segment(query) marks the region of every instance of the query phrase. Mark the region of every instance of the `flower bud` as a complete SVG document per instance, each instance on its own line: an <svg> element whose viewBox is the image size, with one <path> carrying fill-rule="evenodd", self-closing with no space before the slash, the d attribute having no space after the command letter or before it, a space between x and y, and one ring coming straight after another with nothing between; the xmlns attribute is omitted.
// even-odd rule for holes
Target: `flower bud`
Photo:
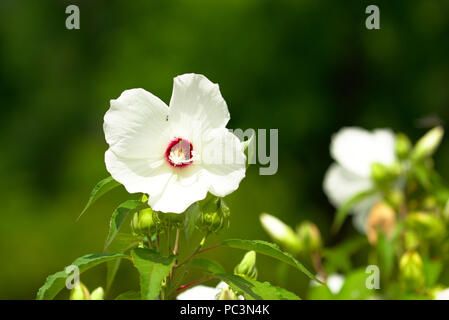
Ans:
<svg viewBox="0 0 449 320"><path fill-rule="evenodd" d="M369 214L366 224L366 232L369 242L373 245L377 243L378 238L377 234L379 231L388 237L390 237L392 234L396 225L396 217L395 212L389 205L384 202L379 202L372 208Z"/></svg>
<svg viewBox="0 0 449 320"><path fill-rule="evenodd" d="M429 213L423 212L411 212L407 217L405 221L407 227L408 227L416 232L421 236L426 239L439 239L445 236L445 230L444 223L440 219L433 215Z"/></svg>
<svg viewBox="0 0 449 320"><path fill-rule="evenodd" d="M225 227L229 227L229 221L230 211L225 202L220 198L214 196L210 196L200 203L200 208L201 214L198 220L199 227L208 232L218 232Z"/></svg>
<svg viewBox="0 0 449 320"><path fill-rule="evenodd" d="M250 251L245 254L245 255L242 260L234 269L234 274L245 276L252 279L256 280L257 279L256 258L256 252L254 251Z"/></svg>
<svg viewBox="0 0 449 320"><path fill-rule="evenodd" d="M91 300L104 300L104 291L102 287L98 287L93 291L92 292L90 295Z"/></svg>
<svg viewBox="0 0 449 320"><path fill-rule="evenodd" d="M406 250L415 250L419 245L419 238L415 232L408 230L404 232L404 245Z"/></svg>
<svg viewBox="0 0 449 320"><path fill-rule="evenodd" d="M217 298L217 300L239 300L237 295L232 289L227 286L225 286L218 295Z"/></svg>
<svg viewBox="0 0 449 320"><path fill-rule="evenodd" d="M395 147L396 155L397 155L399 159L405 159L409 154L411 150L412 146L410 140L406 135L402 133L398 133L396 137L396 142Z"/></svg>
<svg viewBox="0 0 449 320"><path fill-rule="evenodd" d="M322 246L322 242L320 232L316 225L308 221L303 221L297 228L297 236L301 245L302 251L309 253L320 251Z"/></svg>
<svg viewBox="0 0 449 320"><path fill-rule="evenodd" d="M391 176L390 170L387 166L376 162L371 164L371 176L374 181L378 183L382 183L388 180Z"/></svg>
<svg viewBox="0 0 449 320"><path fill-rule="evenodd" d="M444 134L444 130L441 126L437 126L426 133L416 144L412 152L412 158L415 160L420 160L424 158L432 156L438 147L441 141Z"/></svg>
<svg viewBox="0 0 449 320"><path fill-rule="evenodd" d="M296 234L292 229L277 218L271 215L264 213L260 214L260 221L264 229L270 236L273 240L285 248L285 249L294 254L298 254L301 250L301 244Z"/></svg>
<svg viewBox="0 0 449 320"><path fill-rule="evenodd" d="M87 300L89 297L89 292L87 288L79 281L77 281L77 282L70 292L70 300Z"/></svg>
<svg viewBox="0 0 449 320"><path fill-rule="evenodd" d="M147 208L135 213L131 222L131 226L134 232L139 235L152 235L156 233L159 229L160 221L156 213L150 208Z"/></svg>
<svg viewBox="0 0 449 320"><path fill-rule="evenodd" d="M421 258L419 254L414 251L410 251L412 252L407 252L401 257L399 265L401 279L403 280L405 287L411 290L415 290L419 288L424 284L425 280L423 269L423 263Z"/></svg>

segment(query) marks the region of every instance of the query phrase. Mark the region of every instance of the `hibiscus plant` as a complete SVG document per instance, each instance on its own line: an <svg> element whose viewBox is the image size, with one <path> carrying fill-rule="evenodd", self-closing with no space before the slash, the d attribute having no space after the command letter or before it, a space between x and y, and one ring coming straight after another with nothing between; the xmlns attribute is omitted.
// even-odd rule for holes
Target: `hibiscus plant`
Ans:
<svg viewBox="0 0 449 320"><path fill-rule="evenodd" d="M202 75L185 74L175 78L172 96L168 106L156 96L142 89L125 90L116 100L111 100L109 109L104 116L104 134L109 147L105 154L106 167L111 176L99 182L95 187L82 214L105 193L121 185L131 194L137 194L139 198L125 201L113 212L103 253L85 255L77 259L64 270L49 276L37 295L37 299L52 299L65 287L71 288L71 299L104 299L104 290L100 287L91 293L73 274L79 274L101 263L107 263L106 295L112 283L122 260L131 262L140 276L140 290L125 292L116 297L107 297L118 299L174 299L178 296L185 299L205 298L234 299L300 299L297 295L279 287L257 280L256 253L269 256L293 267L312 279L320 281L289 253L282 251L276 244L260 241L229 239L206 247L206 242L209 236L229 226L230 210L222 198L237 189L245 175L250 139L242 141L226 127L230 117L227 105L221 94L218 86ZM222 247L231 247L247 251L240 264L229 274L218 262L201 257L201 253ZM186 276L192 268L199 270L203 275L193 282L186 283ZM215 278L221 281L217 288L208 288L199 284ZM124 233L121 227L130 222L132 232ZM197 247L191 252L186 250L192 241L197 241Z"/></svg>
<svg viewBox="0 0 449 320"><path fill-rule="evenodd" d="M348 216L352 214L354 227L360 233L345 238L335 245L325 246L321 238L321 233L314 223L301 221L296 231L276 217L265 213L260 216L261 224L274 241L297 258L308 261L313 265L318 276L328 286L318 286L312 281L306 297L307 299L449 299L449 275L447 271L449 264L449 235L447 231L449 224L449 189L436 170L432 157L443 137L443 128L438 126L429 131L413 145L408 137L401 133L395 134L391 129L378 129L371 132L357 127L344 128L332 137L330 152L335 161L325 174L323 188L330 201L337 209L330 234L335 236Z"/></svg>

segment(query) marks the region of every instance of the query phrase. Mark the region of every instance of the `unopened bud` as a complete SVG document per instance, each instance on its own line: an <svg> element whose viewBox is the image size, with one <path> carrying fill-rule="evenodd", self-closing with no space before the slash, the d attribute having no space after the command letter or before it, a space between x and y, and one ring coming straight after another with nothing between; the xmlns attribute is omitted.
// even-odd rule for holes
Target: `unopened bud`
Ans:
<svg viewBox="0 0 449 320"><path fill-rule="evenodd" d="M77 282L73 288L70 293L70 300L88 300L89 298L89 292L87 288L79 281L77 281Z"/></svg>
<svg viewBox="0 0 449 320"><path fill-rule="evenodd" d="M419 236L418 238L417 234L413 231L408 230L404 232L404 241L405 249L408 250L415 250L419 245L420 241L419 240Z"/></svg>
<svg viewBox="0 0 449 320"><path fill-rule="evenodd" d="M401 278L407 288L411 290L415 290L419 288L424 284L425 280L423 269L423 264L422 260L420 256L417 252L413 251L411 252L407 252L401 257L399 265L400 273Z"/></svg>
<svg viewBox="0 0 449 320"><path fill-rule="evenodd" d="M369 241L372 245L377 243L378 237L378 232L380 232L388 237L390 237L392 234L396 225L396 216L395 212L389 205L384 202L379 202L372 208L369 214L366 224L366 233Z"/></svg>
<svg viewBox="0 0 449 320"><path fill-rule="evenodd" d="M135 213L131 222L131 226L134 232L139 235L152 235L156 233L159 229L160 223L159 219L156 213L150 208L145 209Z"/></svg>
<svg viewBox="0 0 449 320"><path fill-rule="evenodd" d="M238 300L238 295L227 286L225 286L221 291L217 297L217 300Z"/></svg>
<svg viewBox="0 0 449 320"><path fill-rule="evenodd" d="M405 221L406 226L418 233L421 237L428 239L439 239L445 236L445 228L444 223L440 219L433 215L429 213L423 212L411 212L407 217Z"/></svg>
<svg viewBox="0 0 449 320"><path fill-rule="evenodd" d="M257 278L256 257L256 252L254 251L250 251L245 254L245 255L240 263L236 266L234 270L234 274L245 276L252 279L256 280Z"/></svg>
<svg viewBox="0 0 449 320"><path fill-rule="evenodd" d="M230 211L225 202L220 198L214 196L210 196L200 203L200 208L201 214L198 220L199 227L209 232L217 232L224 228L229 226L229 221Z"/></svg>
<svg viewBox="0 0 449 320"><path fill-rule="evenodd" d="M411 150L412 146L410 140L406 135L402 133L398 133L396 137L396 142L395 147L396 153L399 159L405 159L409 154Z"/></svg>
<svg viewBox="0 0 449 320"><path fill-rule="evenodd" d="M294 254L298 254L301 250L301 244L296 234L292 229L277 218L271 215L264 213L260 214L260 221L264 229L270 236L273 240L282 246L288 251Z"/></svg>
<svg viewBox="0 0 449 320"><path fill-rule="evenodd" d="M93 291L92 292L90 295L91 300L104 300L104 291L102 287L98 287Z"/></svg>
<svg viewBox="0 0 449 320"><path fill-rule="evenodd" d="M391 171L389 167L380 163L375 162L371 164L371 176L374 181L381 184L389 180L392 176Z"/></svg>
<svg viewBox="0 0 449 320"><path fill-rule="evenodd" d="M303 251L309 253L316 252L321 250L322 244L321 235L319 230L316 225L308 221L303 221L297 228L297 235Z"/></svg>
<svg viewBox="0 0 449 320"><path fill-rule="evenodd" d="M444 134L444 129L440 126L439 126L432 129L425 134L416 144L412 152L412 158L415 160L420 160L424 158L432 156L438 147L441 141Z"/></svg>

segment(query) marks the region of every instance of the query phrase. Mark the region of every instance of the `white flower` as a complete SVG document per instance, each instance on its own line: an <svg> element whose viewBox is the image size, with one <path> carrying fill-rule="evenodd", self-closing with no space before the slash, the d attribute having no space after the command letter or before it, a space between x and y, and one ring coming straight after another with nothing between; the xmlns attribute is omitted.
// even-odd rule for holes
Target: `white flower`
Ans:
<svg viewBox="0 0 449 320"><path fill-rule="evenodd" d="M229 290L229 286L224 282L220 282L215 288L202 285L198 285L183 292L178 295L176 299L179 300L217 300L220 295L223 291ZM239 300L244 300L243 296L238 296Z"/></svg>
<svg viewBox="0 0 449 320"><path fill-rule="evenodd" d="M276 217L266 213L262 213L259 218L263 228L270 236L274 241L285 247L289 250L296 253L301 249L301 245L297 236L293 229L280 220Z"/></svg>
<svg viewBox="0 0 449 320"><path fill-rule="evenodd" d="M110 108L105 115L104 120L105 137L109 147L105 154L106 168L114 179L124 185L128 192L149 194L148 204L156 211L182 213L194 202L204 199L208 192L220 197L224 197L237 189L245 174L245 157L240 140L225 127L230 118L226 103L222 97L218 86L202 75L192 74L185 74L174 78L174 85L169 107L157 97L142 89L132 89L124 91L119 98L110 102Z"/></svg>
<svg viewBox="0 0 449 320"><path fill-rule="evenodd" d="M339 207L359 193L371 189L374 185L371 176L371 165L374 163L380 163L384 165L391 165L395 160L395 135L390 129L378 129L371 132L361 128L355 127L342 128L342 129L332 137L330 149L331 156L336 162L332 164L326 173L323 185L324 190L330 201L335 207ZM352 213L356 213L354 222L356 227L364 233L364 222L372 207L379 199L379 195L374 195L366 198L357 203L352 209Z"/></svg>
<svg viewBox="0 0 449 320"><path fill-rule="evenodd" d="M448 289L442 290L437 292L435 296L435 300L449 300L449 287Z"/></svg>

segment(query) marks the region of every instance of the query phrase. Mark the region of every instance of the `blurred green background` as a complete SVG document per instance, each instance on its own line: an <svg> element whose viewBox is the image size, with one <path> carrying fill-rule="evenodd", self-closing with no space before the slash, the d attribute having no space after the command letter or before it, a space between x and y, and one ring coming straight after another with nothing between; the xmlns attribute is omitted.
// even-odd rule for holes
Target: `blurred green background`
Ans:
<svg viewBox="0 0 449 320"><path fill-rule="evenodd" d="M112 210L128 197L123 189L117 189L100 200L79 222L75 222L93 186L107 175L103 158L107 148L102 131L103 116L109 106L109 100L118 97L124 89L142 87L169 102L174 76L190 72L201 73L219 84L231 112L230 128L279 128L279 170L275 176L259 176L257 166L252 166L238 191L226 198L232 213L230 229L209 241L225 237L269 240L257 220L260 212L270 212L293 226L305 218L318 224L329 246L346 234L355 232L348 221L339 237L330 237L328 230L334 211L322 191L322 178L331 161L328 148L331 134L343 126L356 125L368 128L387 127L407 133L414 139L425 133L425 128L449 118L449 1L427 0L400 1L246 0L208 1L193 0L165 1L43 1L1 0L0 5L0 189L1 205L0 240L0 299L32 299L48 275L62 269L78 256L102 251ZM137 287L137 275L128 263L124 263L110 295ZM231 249L220 249L208 255L218 259L230 272L244 253ZM370 4L380 5L381 29L369 31L365 27L365 7ZM80 5L81 30L65 29L65 7L71 4ZM276 263L261 256L258 261L260 279L276 283ZM437 166L445 178L449 178L449 141L445 139L436 157ZM105 269L102 265L83 275L82 280L91 288L105 284ZM305 276L291 269L287 288L301 295L307 283ZM66 289L60 297L68 297Z"/></svg>

